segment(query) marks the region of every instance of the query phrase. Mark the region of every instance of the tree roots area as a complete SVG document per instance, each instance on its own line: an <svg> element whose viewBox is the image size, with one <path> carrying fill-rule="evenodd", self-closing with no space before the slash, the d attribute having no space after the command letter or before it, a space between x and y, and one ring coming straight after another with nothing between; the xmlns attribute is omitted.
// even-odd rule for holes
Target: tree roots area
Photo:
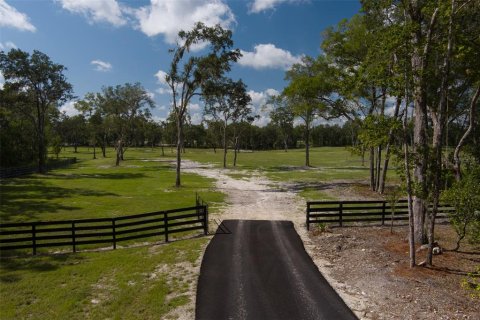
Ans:
<svg viewBox="0 0 480 320"><path fill-rule="evenodd" d="M354 297L350 304L359 317L369 319L480 319L480 300L470 295L473 291L465 288L479 281L472 274L480 265L480 248L471 246L466 243L456 252L447 250L454 247L456 234L448 223L436 226L436 235L439 246L443 248L442 254L434 256L434 267L430 268L420 266L409 268L407 226L395 226L392 234L389 227L360 227L332 228L322 231L318 228L309 232L314 245L314 260L316 255L326 262L323 267L335 283L334 287L347 296ZM426 251L419 248L417 252L417 265L425 260Z"/></svg>

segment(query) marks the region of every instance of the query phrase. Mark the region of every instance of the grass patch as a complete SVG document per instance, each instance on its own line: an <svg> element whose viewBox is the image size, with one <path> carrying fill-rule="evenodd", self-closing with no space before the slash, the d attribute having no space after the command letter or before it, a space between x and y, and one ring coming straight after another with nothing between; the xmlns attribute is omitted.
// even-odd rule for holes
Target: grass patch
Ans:
<svg viewBox="0 0 480 320"><path fill-rule="evenodd" d="M336 198L322 191L318 190L314 188L305 188L304 190L299 192L298 195L302 197L307 201L313 201L332 200L336 200Z"/></svg>
<svg viewBox="0 0 480 320"><path fill-rule="evenodd" d="M188 302L189 298L185 293L188 288L188 282L192 276L184 270L178 273L177 263L187 262L193 264L198 258L202 247L209 239L202 238L185 241L180 241L154 247L131 248L112 251L16 258L2 258L0 267L1 273L0 281L1 319L106 319L159 319L173 309Z"/></svg>

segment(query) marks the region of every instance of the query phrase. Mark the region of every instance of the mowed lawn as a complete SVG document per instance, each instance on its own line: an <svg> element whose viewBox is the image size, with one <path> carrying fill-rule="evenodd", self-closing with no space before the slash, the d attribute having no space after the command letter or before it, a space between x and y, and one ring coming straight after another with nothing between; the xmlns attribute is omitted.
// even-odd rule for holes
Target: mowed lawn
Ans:
<svg viewBox="0 0 480 320"><path fill-rule="evenodd" d="M346 182L367 184L369 180L369 170L368 153L363 162L361 156L352 154L346 147L321 147L310 149L310 167L305 167L305 149L293 149L286 152L282 150L245 152L238 153L237 165L236 169L260 172L273 181L291 183L299 186L298 194L308 200L336 200L330 196L318 190L318 186L324 183L337 182ZM223 152L218 149L216 153L211 149L204 150L198 149L187 150L184 157L195 161L212 163L219 167L223 165ZM395 170L395 164L392 156L387 174L387 184L398 184L400 180ZM228 149L227 158L227 166L233 169L233 151Z"/></svg>
<svg viewBox="0 0 480 320"><path fill-rule="evenodd" d="M367 179L369 176L368 155L366 155L364 164L360 156L352 154L348 149L341 147L321 147L317 148L312 148L310 152L310 167L305 167L305 149L293 149L286 152L282 150L264 151L243 151L238 154L236 169L256 170L264 172L270 177L280 181L292 180L312 175L312 179L328 181L338 179ZM211 149L187 149L184 158L206 163L211 163L221 167L223 161L223 154L221 149L217 149L216 153ZM233 169L233 150L228 150L227 157L227 166ZM390 166L389 173L392 177L396 175L392 168L393 164L390 160Z"/></svg>
<svg viewBox="0 0 480 320"><path fill-rule="evenodd" d="M54 170L45 175L35 174L18 178L1 180L0 185L1 199L0 222L21 222L28 221L74 219L104 217L114 217L190 206L194 205L196 191L206 201L214 205L224 200L222 194L213 190L212 180L192 174L182 174L182 188L178 189L174 187L175 181L172 158L162 157L159 149L128 149L125 155L125 160L119 167L115 167L113 150L109 150L108 157L92 160L91 151L86 148L79 148L76 154L70 148L60 156L78 157L78 163L68 168Z"/></svg>

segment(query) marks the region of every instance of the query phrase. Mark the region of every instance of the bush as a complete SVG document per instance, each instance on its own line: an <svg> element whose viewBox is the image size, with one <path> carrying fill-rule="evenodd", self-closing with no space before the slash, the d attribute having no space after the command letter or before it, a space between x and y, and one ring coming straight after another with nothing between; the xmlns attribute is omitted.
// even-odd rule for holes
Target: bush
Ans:
<svg viewBox="0 0 480 320"><path fill-rule="evenodd" d="M465 175L461 181L454 183L451 188L443 192L442 199L451 205L455 208L455 212L450 214L450 220L458 236L456 248L453 250L458 250L461 241L466 237L471 243L476 244L480 243L480 166L469 170Z"/></svg>

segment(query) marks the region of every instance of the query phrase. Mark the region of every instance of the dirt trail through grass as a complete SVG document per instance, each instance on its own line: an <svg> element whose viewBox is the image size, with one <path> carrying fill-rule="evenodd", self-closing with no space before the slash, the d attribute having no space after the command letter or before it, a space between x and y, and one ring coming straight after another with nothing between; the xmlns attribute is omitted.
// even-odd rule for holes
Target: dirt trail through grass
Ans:
<svg viewBox="0 0 480 320"><path fill-rule="evenodd" d="M302 229L301 226L304 222L305 218L304 213L304 201L294 193L281 188L277 184L258 174L235 170L215 168L209 165L201 164L191 161L182 161L184 172L195 173L209 178L216 179L216 187L227 195L227 205L221 209L220 216L212 217L218 220L229 219L264 220L289 220L293 221L297 230Z"/></svg>

